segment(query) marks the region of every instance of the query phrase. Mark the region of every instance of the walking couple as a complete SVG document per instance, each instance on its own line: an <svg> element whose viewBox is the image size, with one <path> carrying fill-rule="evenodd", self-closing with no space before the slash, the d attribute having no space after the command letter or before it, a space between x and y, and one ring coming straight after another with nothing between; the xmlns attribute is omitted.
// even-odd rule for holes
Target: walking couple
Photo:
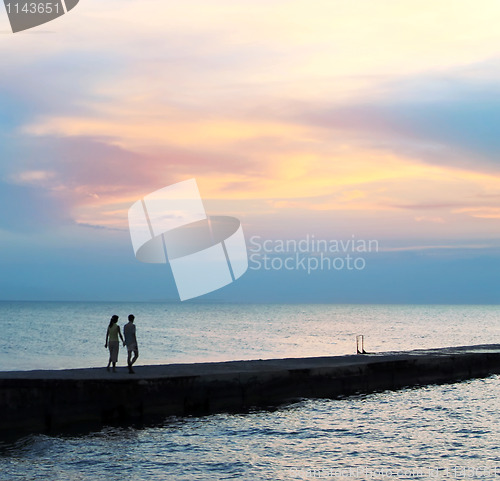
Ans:
<svg viewBox="0 0 500 481"><path fill-rule="evenodd" d="M134 374L132 366L136 361L139 355L136 334L136 327L134 323L135 316L131 314L128 317L128 323L123 326L124 338L117 323L119 318L116 314L112 316L107 330L106 337L105 348L109 348L110 355L107 370L110 371L110 366L112 363L112 371L116 373L116 363L118 359L119 347L119 337L123 343L123 346L127 346L128 354L127 362L129 373Z"/></svg>

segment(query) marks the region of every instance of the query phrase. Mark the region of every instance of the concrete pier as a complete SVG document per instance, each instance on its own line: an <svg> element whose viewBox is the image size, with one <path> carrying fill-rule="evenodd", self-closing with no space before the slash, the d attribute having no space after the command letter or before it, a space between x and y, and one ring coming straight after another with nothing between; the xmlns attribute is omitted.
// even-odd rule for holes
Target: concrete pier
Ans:
<svg viewBox="0 0 500 481"><path fill-rule="evenodd" d="M53 433L77 429L92 430L108 424L140 424L159 420L171 415L182 416L226 412L244 411L253 407L269 407L306 398L331 398L427 384L452 382L500 373L500 344L410 351L295 359L285 359L146 366L136 366L136 374L129 374L126 367L119 367L117 373L107 372L105 368L43 371L0 372L0 436L38 432Z"/></svg>

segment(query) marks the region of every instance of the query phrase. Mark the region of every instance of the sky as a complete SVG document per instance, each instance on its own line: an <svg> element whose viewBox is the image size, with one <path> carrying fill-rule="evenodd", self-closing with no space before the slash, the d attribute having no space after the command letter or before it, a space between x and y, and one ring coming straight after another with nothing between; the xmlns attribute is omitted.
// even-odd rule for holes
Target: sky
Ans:
<svg viewBox="0 0 500 481"><path fill-rule="evenodd" d="M477 303L497 304L500 300L500 81L500 3L484 0L479 10L471 1L331 0L190 0L183 2L140 0L82 0L71 12L49 23L14 35L0 5L0 258L0 300L179 300L169 265L143 264L135 259L126 216L131 205L154 190L195 177L208 214L233 216L240 219L249 248L266 240L377 240L377 251L352 254L363 259L363 269L303 270L300 264L293 269L265 269L250 261L249 270L237 281L197 300L236 302ZM277 267L290 253L272 252ZM317 258L319 252L309 252L302 257Z"/></svg>

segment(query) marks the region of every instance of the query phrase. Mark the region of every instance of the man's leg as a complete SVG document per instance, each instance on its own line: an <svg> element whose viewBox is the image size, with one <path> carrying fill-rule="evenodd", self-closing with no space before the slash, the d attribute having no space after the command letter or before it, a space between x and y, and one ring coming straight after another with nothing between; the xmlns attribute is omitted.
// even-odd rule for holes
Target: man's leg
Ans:
<svg viewBox="0 0 500 481"><path fill-rule="evenodd" d="M131 362L129 362L131 366L132 365L136 362L137 358L138 360L139 354L138 350L137 348L130 352L129 353L129 357L132 352L133 352L134 356Z"/></svg>
<svg viewBox="0 0 500 481"><path fill-rule="evenodd" d="M135 372L132 368L132 366L139 356L139 355L140 354L135 351L130 350L129 352L128 350L128 359L127 357L128 370L129 374L135 374ZM134 353L134 358L131 360L130 358L132 357L132 353Z"/></svg>

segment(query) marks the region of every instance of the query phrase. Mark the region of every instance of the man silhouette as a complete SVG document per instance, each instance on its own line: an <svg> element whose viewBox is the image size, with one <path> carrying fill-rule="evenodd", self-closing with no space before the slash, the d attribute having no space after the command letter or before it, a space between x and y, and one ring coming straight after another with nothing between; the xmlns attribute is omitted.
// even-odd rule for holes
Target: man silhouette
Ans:
<svg viewBox="0 0 500 481"><path fill-rule="evenodd" d="M125 339L123 345L127 345L128 355L127 362L130 375L134 373L132 366L136 361L139 355L136 336L136 327L134 323L135 316L131 314L128 317L128 323L124 326L123 330ZM132 354L135 356L132 358Z"/></svg>

